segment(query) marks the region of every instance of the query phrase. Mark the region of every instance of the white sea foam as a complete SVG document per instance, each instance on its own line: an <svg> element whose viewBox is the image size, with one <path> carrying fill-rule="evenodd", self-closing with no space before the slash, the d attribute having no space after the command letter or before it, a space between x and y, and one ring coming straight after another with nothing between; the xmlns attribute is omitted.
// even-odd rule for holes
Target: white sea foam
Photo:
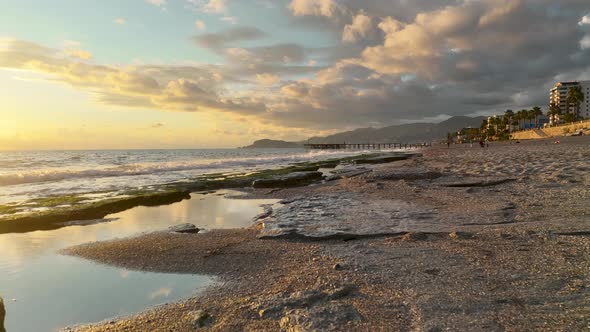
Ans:
<svg viewBox="0 0 590 332"><path fill-rule="evenodd" d="M98 152L92 152L80 153L74 158L70 156L62 156L62 158L49 160L43 165L21 167L14 169L13 162L5 156L3 165L12 165L8 167L0 167L0 186L6 186L63 181L68 180L92 179L112 177L127 177L157 175L167 174L166 180L178 180L212 172L236 172L256 169L277 167L297 162L326 159L362 153L362 151L310 151L296 150L280 151L274 150L268 153L259 151L235 150L220 150L217 154L206 150L200 155L192 150L183 151L178 149L175 153L168 151L144 151L140 153L133 151L129 157L124 151L117 153L110 151L103 155ZM42 157L46 159L49 152L44 152Z"/></svg>

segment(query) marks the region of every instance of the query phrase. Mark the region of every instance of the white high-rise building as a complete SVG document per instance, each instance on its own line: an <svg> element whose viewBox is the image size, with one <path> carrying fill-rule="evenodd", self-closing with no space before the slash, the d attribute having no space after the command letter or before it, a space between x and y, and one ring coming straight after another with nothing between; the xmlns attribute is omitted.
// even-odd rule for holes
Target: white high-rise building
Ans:
<svg viewBox="0 0 590 332"><path fill-rule="evenodd" d="M560 82L556 83L550 91L550 96L549 105L554 104L558 106L561 110L563 115L573 111L568 109L567 100L567 96L569 88L577 86L580 86L583 94L584 94L584 101L580 105L577 116L584 118L590 118L590 81L573 81L571 82Z"/></svg>

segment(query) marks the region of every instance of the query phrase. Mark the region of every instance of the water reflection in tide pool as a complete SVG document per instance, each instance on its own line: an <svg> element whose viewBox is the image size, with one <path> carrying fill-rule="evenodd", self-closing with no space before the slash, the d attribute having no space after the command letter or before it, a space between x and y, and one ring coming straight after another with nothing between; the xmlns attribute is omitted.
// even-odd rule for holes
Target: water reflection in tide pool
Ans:
<svg viewBox="0 0 590 332"><path fill-rule="evenodd" d="M112 317L141 311L153 305L172 301L193 295L211 282L211 278L204 276L136 272L97 264L78 258L59 255L55 252L70 246L93 241L99 241L136 235L140 233L165 229L172 225L188 222L207 229L244 227L250 225L252 218L262 211L261 204L275 204L275 200L231 200L218 195L193 195L191 199L170 205L157 207L140 207L108 216L111 222L84 226L72 226L50 231L0 235L0 294L5 300L7 313L6 322L7 331L53 331L68 325L100 321Z"/></svg>

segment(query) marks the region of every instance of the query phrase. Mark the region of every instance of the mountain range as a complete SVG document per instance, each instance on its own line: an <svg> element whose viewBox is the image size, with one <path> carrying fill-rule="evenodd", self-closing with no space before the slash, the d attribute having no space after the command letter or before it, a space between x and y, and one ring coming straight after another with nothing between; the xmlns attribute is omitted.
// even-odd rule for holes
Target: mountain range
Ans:
<svg viewBox="0 0 590 332"><path fill-rule="evenodd" d="M439 123L414 123L399 125L394 125L381 128L361 128L350 131L343 132L323 137L313 137L308 140L300 142L290 142L270 140L266 139L257 141L252 145L245 148L270 148L295 147L300 146L306 143L325 144L345 143L414 143L429 142L446 138L447 133L457 131L467 127L474 127L478 129L485 117L478 117L456 116Z"/></svg>

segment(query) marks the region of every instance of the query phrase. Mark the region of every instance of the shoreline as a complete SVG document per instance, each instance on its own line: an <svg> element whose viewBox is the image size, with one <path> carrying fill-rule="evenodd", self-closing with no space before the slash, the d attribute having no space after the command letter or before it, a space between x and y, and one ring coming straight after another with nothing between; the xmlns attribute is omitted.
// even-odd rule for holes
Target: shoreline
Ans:
<svg viewBox="0 0 590 332"><path fill-rule="evenodd" d="M285 198L286 208L307 216L301 220L278 211L249 229L217 231L193 235L177 235L159 232L133 238L88 244L67 249L65 253L117 266L148 271L213 274L222 281L196 297L102 324L77 327L76 331L191 331L198 324L211 331L244 330L415 330L436 331L448 329L465 331L536 330L581 330L590 325L590 222L585 198L590 197L588 170L588 139L571 139L559 144L493 144L487 149L463 147L425 149L422 157L371 166L372 172L312 186L273 190L252 188L246 198ZM355 210L346 210L338 205L333 212L320 205L331 199L347 199ZM259 239L267 230L286 235ZM389 214L369 213L386 211L394 203L401 203ZM514 177L512 182L492 183L488 181ZM383 230L399 230L398 234L384 234ZM347 234L339 239L330 234Z"/></svg>
<svg viewBox="0 0 590 332"><path fill-rule="evenodd" d="M315 172L322 168L333 168L344 163L366 163L379 156L386 158L390 155L401 158L412 153L406 152L386 152L364 153L348 157L332 158L320 161L302 162L286 166L243 173L214 173L202 175L186 181L151 186L150 189L134 190L129 190L111 195L107 192L102 192L61 195L29 200L19 205L11 204L0 205L0 234L11 233L23 233L40 230L52 230L67 226L67 222L83 220L100 219L110 214L124 211L134 207L143 206L155 206L166 205L181 201L190 197L190 193L226 189L237 189L251 187L257 181L274 179L302 173ZM317 175L307 178L294 178L293 183L286 183L286 186L292 186L305 185L323 180L323 176ZM89 199L92 195L104 196L101 200ZM42 211L26 212L26 209L38 208ZM387 161L377 160L376 163Z"/></svg>

